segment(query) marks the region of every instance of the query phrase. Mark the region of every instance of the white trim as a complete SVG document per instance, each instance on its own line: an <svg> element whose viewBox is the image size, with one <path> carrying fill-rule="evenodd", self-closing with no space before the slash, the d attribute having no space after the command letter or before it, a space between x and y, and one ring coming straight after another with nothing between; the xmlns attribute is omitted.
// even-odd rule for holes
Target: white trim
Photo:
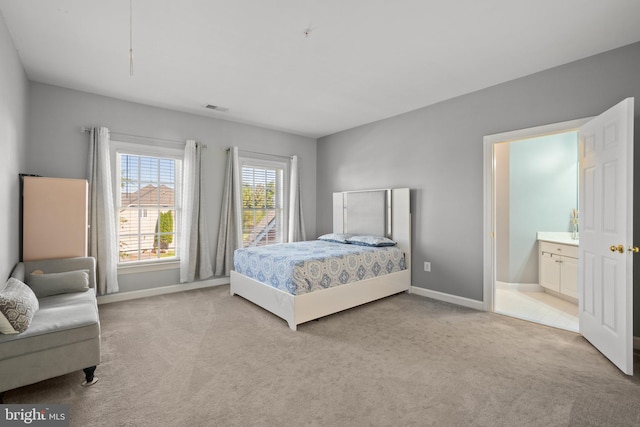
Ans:
<svg viewBox="0 0 640 427"><path fill-rule="evenodd" d="M496 270L495 266L494 231L494 223L495 223L493 206L494 172L495 164L493 146L494 142L489 142L485 136L484 140L483 161L483 208L484 212L483 229L483 309L490 312L494 312L494 275Z"/></svg>
<svg viewBox="0 0 640 427"><path fill-rule="evenodd" d="M272 210L281 211L280 224L280 235L281 243L287 242L288 236L289 210L289 201L291 193L290 184L290 160L285 159L279 160L269 160L259 157L253 157L249 155L242 155L242 150L239 150L238 159L239 173L239 185L241 190L244 186L243 177L243 170L245 167L249 168L282 171L282 176L278 179L276 173L276 190L279 183L282 190L282 195L276 191L276 206L278 205L277 201L280 199L280 207ZM241 237L241 247L245 244ZM242 215L243 207L239 215ZM239 197L240 201L243 198ZM242 237L242 230L240 234Z"/></svg>
<svg viewBox="0 0 640 427"><path fill-rule="evenodd" d="M182 161L184 156L184 146L180 148L146 144L142 144L138 143L112 139L110 142L110 147L113 153L121 152L138 156L151 157L164 157L171 158Z"/></svg>
<svg viewBox="0 0 640 427"><path fill-rule="evenodd" d="M410 291L413 294L458 305L481 311L484 311L484 306L483 301L475 300L450 294L444 293L415 286L411 286Z"/></svg>
<svg viewBox="0 0 640 427"><path fill-rule="evenodd" d="M177 262L179 269L180 225L182 218L182 208L181 204L182 196L182 169L184 158L184 147L180 148L157 145L150 145L124 141L110 140L110 146L114 211L117 219L123 207L121 203L121 163L120 154L161 159L170 159L174 161L175 170L174 191L174 209L175 213L174 224L174 239L176 257L167 262ZM147 267L147 260L121 263L118 258L118 274L129 274L141 272L164 270L174 268L169 266L153 268ZM119 220L115 228L119 247L120 244L120 231ZM133 269L132 265L139 265L140 269ZM159 211L159 207L149 208Z"/></svg>
<svg viewBox="0 0 640 427"><path fill-rule="evenodd" d="M179 284L154 288L134 291L97 296L98 305L110 303L137 299L142 298L179 292L225 285L230 283L229 277L221 277L223 278L218 278L184 284Z"/></svg>
<svg viewBox="0 0 640 427"><path fill-rule="evenodd" d="M159 262L137 263L123 263L118 265L118 275L123 275L140 273L165 270L180 269L180 260L171 261Z"/></svg>
<svg viewBox="0 0 640 427"><path fill-rule="evenodd" d="M488 311L494 311L494 276L496 268L494 237L495 227L495 216L494 209L495 199L494 191L495 187L494 178L495 173L494 144L499 143L538 137L560 133L576 131L585 123L593 118L590 117L541 126L484 136L483 141L483 210L484 214L483 225L483 310Z"/></svg>
<svg viewBox="0 0 640 427"><path fill-rule="evenodd" d="M484 136L483 141L491 144L503 142L511 142L526 139L536 138L556 134L577 131L581 126L594 118L595 117L590 117L586 118L578 119L568 121L522 129Z"/></svg>

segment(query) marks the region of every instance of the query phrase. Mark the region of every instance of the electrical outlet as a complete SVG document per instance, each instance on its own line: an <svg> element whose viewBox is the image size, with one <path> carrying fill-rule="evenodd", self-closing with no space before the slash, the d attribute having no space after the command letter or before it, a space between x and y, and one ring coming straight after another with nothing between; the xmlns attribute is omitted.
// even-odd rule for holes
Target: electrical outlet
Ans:
<svg viewBox="0 0 640 427"><path fill-rule="evenodd" d="M425 261L424 264L424 271L429 272L431 271L431 263Z"/></svg>

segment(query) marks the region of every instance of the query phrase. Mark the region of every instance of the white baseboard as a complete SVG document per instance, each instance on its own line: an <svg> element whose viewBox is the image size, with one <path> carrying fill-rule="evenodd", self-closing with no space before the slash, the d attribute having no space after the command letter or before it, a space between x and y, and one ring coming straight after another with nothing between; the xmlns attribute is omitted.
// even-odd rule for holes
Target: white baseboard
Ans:
<svg viewBox="0 0 640 427"><path fill-rule="evenodd" d="M225 285L230 283L229 277L223 277L196 282L166 286L129 292L117 293L99 296L97 298L98 305L142 298L179 292L197 289L212 287L221 285Z"/></svg>
<svg viewBox="0 0 640 427"><path fill-rule="evenodd" d="M411 293L417 295L434 299L450 303L463 306L477 310L484 311L484 303L481 301L471 299L457 296L414 286L411 286Z"/></svg>

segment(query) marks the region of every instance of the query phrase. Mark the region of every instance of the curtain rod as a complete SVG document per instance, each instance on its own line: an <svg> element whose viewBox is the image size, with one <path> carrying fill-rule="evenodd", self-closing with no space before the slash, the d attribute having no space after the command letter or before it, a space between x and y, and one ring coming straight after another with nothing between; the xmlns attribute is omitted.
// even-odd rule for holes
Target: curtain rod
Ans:
<svg viewBox="0 0 640 427"><path fill-rule="evenodd" d="M186 143L183 141L178 141L166 139L150 137L129 134L117 132L109 131L110 134L118 135L148 140L153 141L158 141L176 144L184 145ZM81 131L85 133L91 132L91 128L85 127L81 127ZM208 145L204 144L200 144L202 148L208 148Z"/></svg>
<svg viewBox="0 0 640 427"><path fill-rule="evenodd" d="M239 152L255 154L260 155L269 156L287 159L290 159L294 156L289 156L279 155L267 153L253 151L247 150L238 149ZM224 151L228 151L227 152L231 150L231 148L228 148Z"/></svg>

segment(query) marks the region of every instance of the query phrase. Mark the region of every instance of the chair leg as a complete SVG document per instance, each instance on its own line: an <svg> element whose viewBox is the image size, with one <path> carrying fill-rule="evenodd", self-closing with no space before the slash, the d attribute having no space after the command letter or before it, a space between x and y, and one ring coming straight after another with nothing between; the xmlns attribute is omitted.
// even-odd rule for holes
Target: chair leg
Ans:
<svg viewBox="0 0 640 427"><path fill-rule="evenodd" d="M94 373L96 369L96 366L91 366L93 367L84 368L83 371L85 374L85 380L82 384L82 386L90 386L94 384L98 381L98 378L94 376Z"/></svg>

